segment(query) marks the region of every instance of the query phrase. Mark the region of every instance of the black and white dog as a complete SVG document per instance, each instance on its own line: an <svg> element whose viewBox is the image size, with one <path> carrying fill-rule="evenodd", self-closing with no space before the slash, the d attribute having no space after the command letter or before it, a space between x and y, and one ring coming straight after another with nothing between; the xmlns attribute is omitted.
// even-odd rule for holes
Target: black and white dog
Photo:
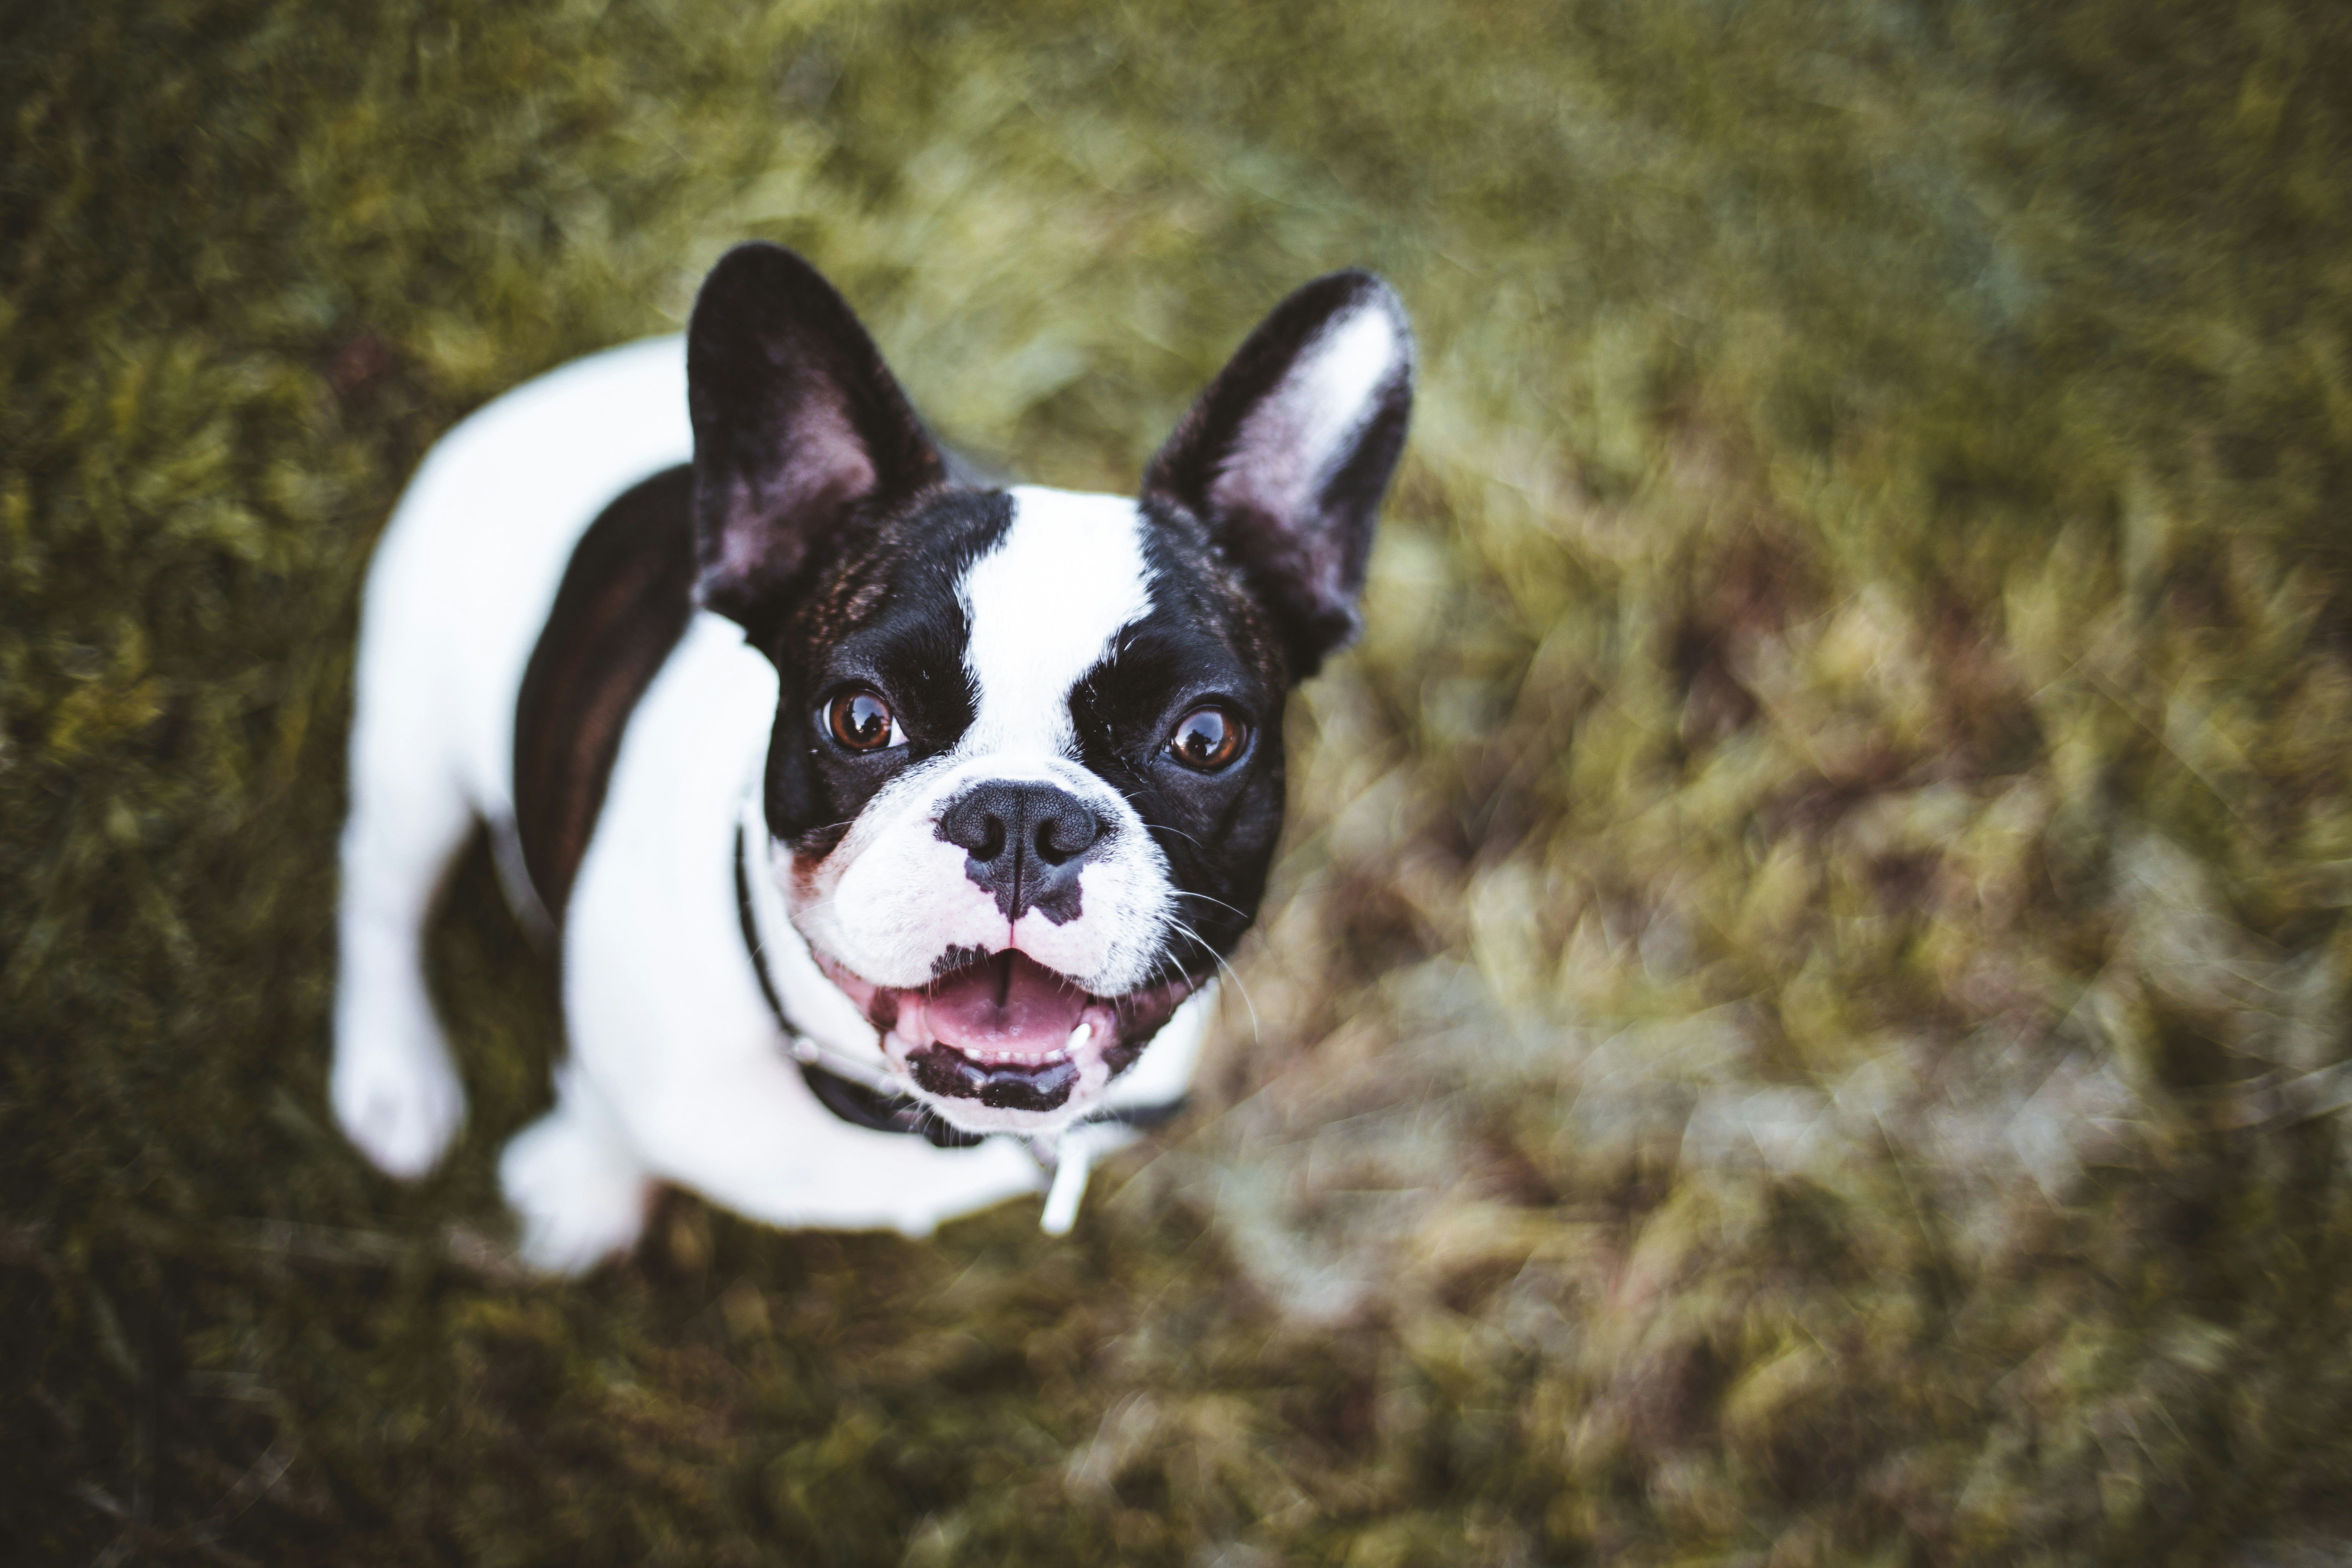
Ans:
<svg viewBox="0 0 2352 1568"><path fill-rule="evenodd" d="M387 1173L420 1174L448 1145L464 1104L422 973L423 929L438 882L477 818L489 823L510 893L527 919L559 934L569 1048L552 1110L508 1145L500 1172L530 1262L576 1271L635 1241L652 1183L669 1180L770 1224L929 1231L940 1221L1046 1184L1048 1229L1071 1223L1091 1156L1174 1106L1189 1083L1219 964L1254 919L1283 812L1285 693L1352 633L1377 510L1402 447L1412 397L1412 339L1394 293L1367 273L1328 275L1284 300L1213 382L1149 468L1139 499L971 482L931 439L844 300L798 256L756 244L725 256L702 288L687 334L611 351L545 375L476 413L429 454L380 544L364 595L342 880L332 1103L349 1135Z"/></svg>

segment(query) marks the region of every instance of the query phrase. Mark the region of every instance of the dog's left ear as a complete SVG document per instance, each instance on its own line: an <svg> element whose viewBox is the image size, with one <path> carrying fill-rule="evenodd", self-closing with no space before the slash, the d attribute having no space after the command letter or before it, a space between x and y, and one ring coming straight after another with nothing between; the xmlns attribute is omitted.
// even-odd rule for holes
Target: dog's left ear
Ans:
<svg viewBox="0 0 2352 1568"><path fill-rule="evenodd" d="M1304 679L1360 627L1356 602L1364 579L1377 512L1402 446L1412 395L1414 343L1402 303L1385 282L1366 271L1347 271L1321 278L1295 291L1254 331L1183 419L1146 471L1144 492L1177 502L1200 517L1275 617L1287 649L1293 679Z"/></svg>
<svg viewBox="0 0 2352 1568"><path fill-rule="evenodd" d="M859 509L893 503L944 481L943 460L874 344L839 293L797 254L772 244L745 244L719 261L698 295L688 331L689 404L693 427L698 601L759 633L775 613L799 570Z"/></svg>

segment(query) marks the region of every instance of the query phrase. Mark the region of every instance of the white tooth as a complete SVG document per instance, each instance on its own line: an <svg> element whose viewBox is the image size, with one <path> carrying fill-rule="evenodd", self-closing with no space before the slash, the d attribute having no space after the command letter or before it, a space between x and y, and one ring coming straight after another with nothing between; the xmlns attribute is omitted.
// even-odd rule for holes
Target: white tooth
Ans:
<svg viewBox="0 0 2352 1568"><path fill-rule="evenodd" d="M1075 1052L1082 1048L1091 1037L1093 1027L1090 1023L1082 1023L1074 1029L1064 1048L1069 1052Z"/></svg>

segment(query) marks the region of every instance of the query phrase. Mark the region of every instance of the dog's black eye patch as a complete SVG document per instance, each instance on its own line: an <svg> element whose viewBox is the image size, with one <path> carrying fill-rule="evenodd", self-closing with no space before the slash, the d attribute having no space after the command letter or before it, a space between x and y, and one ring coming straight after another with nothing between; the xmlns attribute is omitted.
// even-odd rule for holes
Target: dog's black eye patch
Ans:
<svg viewBox="0 0 2352 1568"><path fill-rule="evenodd" d="M1245 736L1268 697L1262 679L1220 640L1198 628L1156 614L1121 634L1114 654L1090 671L1072 694L1072 709L1080 734L1082 759L1095 767L1094 752L1115 753L1129 769L1146 767L1171 756L1181 723L1199 710L1217 709L1226 728Z"/></svg>
<svg viewBox="0 0 2352 1568"><path fill-rule="evenodd" d="M780 709L768 769L767 806L770 827L780 838L806 847L820 831L854 818L902 764L951 750L974 720L974 697L963 662L969 625L957 588L971 563L1000 542L1012 519L1013 501L1002 491L936 491L906 513L881 521L844 556L828 582L782 630L770 649L780 677ZM839 715L859 744L835 727L835 705L843 696L863 691L887 710L891 726L877 744L854 710Z"/></svg>
<svg viewBox="0 0 2352 1568"><path fill-rule="evenodd" d="M811 699L803 710L814 713L824 732L853 754L880 748L879 741L859 745L845 735L841 726L873 715L856 704L861 692L882 717L886 734L893 725L913 756L931 755L953 746L975 715L971 690L962 665L959 627L909 624L893 615L886 624L867 629L823 658L810 673Z"/></svg>
<svg viewBox="0 0 2352 1568"><path fill-rule="evenodd" d="M1278 731L1284 696L1278 667L1260 658L1243 608L1218 592L1214 576L1172 560L1160 545L1150 614L1121 632L1112 649L1072 693L1072 711L1083 763L1119 792L1135 810L1167 861L1182 928L1168 937L1167 962L1190 973L1210 963L1208 952L1229 953L1255 913L1281 824L1284 771Z"/></svg>

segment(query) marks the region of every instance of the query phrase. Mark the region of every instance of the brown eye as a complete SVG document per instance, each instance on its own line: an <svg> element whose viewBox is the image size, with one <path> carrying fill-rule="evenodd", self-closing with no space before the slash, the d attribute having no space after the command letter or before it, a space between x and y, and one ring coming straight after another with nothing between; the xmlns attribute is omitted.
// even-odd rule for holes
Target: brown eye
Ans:
<svg viewBox="0 0 2352 1568"><path fill-rule="evenodd" d="M1221 706L1206 705L1187 713L1177 724L1169 743L1169 750L1178 762L1198 771L1216 771L1236 759L1246 741L1246 728L1238 717Z"/></svg>
<svg viewBox="0 0 2352 1568"><path fill-rule="evenodd" d="M877 694L866 689L854 689L835 696L826 709L826 725L834 740L852 752L874 752L892 742L898 732L890 707Z"/></svg>

